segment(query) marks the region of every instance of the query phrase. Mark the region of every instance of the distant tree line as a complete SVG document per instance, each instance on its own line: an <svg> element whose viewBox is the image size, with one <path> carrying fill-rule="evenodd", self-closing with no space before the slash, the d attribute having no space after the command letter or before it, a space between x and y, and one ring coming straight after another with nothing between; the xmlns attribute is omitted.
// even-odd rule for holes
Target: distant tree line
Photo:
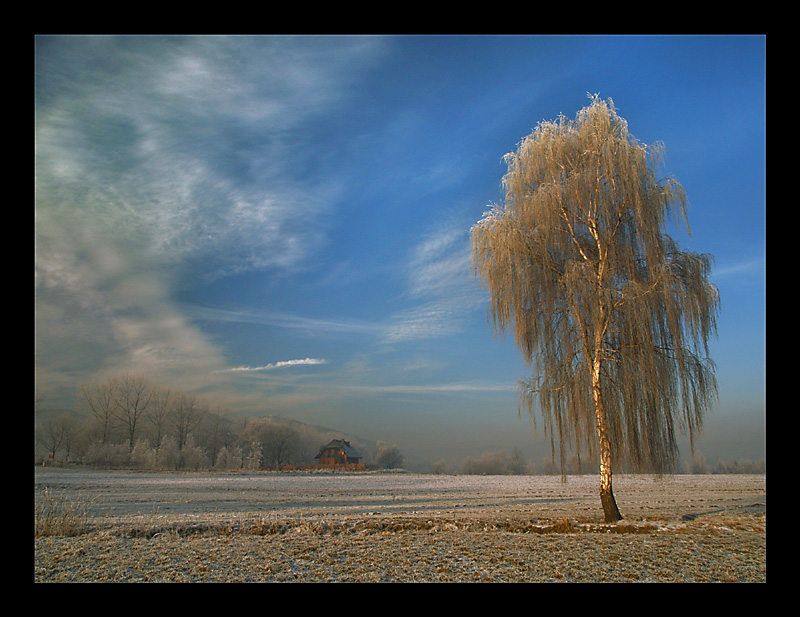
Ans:
<svg viewBox="0 0 800 617"><path fill-rule="evenodd" d="M683 469L683 473L694 474L753 474L766 473L766 462L765 458L754 460L748 458L736 459L731 462L726 462L718 458L712 462L707 461L705 456L700 452L695 452L692 460L684 463Z"/></svg>
<svg viewBox="0 0 800 617"><path fill-rule="evenodd" d="M457 468L448 468L447 461L441 460L432 464L430 473L439 474L451 473L465 475L560 475L564 471L566 475L596 474L598 460L594 457L580 457L574 454L565 458L563 464L552 457L546 457L537 462L528 460L516 445L509 454L508 450L487 451L474 458L466 457ZM691 461L685 461L679 464L675 471L682 474L755 474L766 473L766 459L754 460L745 458L727 462L717 458L714 462L708 462L702 453L696 451Z"/></svg>
<svg viewBox="0 0 800 617"><path fill-rule="evenodd" d="M102 382L80 387L80 412L68 410L37 411L35 426L35 464L82 465L103 468L169 470L253 470L288 465L313 465L320 446L342 436L341 432L321 429L275 416L255 417L236 415L211 406L195 394L157 386L138 376L121 375ZM478 457L468 457L454 468L441 459L431 465L430 472L472 475L557 475L563 471L560 462L548 457L534 463L526 458L517 446L510 451L504 450L482 452ZM738 459L730 462L720 460L708 461L702 453L696 451L693 458L680 464L676 472L691 474L745 474L766 472L765 460ZM381 441L372 446L357 442L351 435L350 440L366 460L379 469L401 469L408 461L397 446ZM563 469L569 475L596 473L598 462L593 457L565 457Z"/></svg>
<svg viewBox="0 0 800 617"><path fill-rule="evenodd" d="M468 458L463 461L461 467L461 473L467 475L522 475L530 473L531 469L522 452L518 447L514 447L510 454L505 450L484 453L477 458Z"/></svg>
<svg viewBox="0 0 800 617"><path fill-rule="evenodd" d="M154 385L145 378L126 374L80 388L81 410L37 411L35 426L35 464L82 465L104 468L170 470L254 470L285 465L312 465L321 446L343 434L272 416L262 417L239 416L211 406L195 394ZM375 447L353 441L353 445L367 460L372 459L378 468L397 468L403 466L404 458L396 446L380 442Z"/></svg>

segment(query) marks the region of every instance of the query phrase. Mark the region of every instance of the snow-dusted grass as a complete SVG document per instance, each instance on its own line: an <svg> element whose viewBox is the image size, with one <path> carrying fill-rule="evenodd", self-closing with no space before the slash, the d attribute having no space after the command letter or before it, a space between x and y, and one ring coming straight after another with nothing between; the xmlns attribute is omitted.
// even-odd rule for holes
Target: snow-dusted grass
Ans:
<svg viewBox="0 0 800 617"><path fill-rule="evenodd" d="M625 519L613 526L602 523L597 476L569 477L566 483L551 476L442 476L406 474L221 474L89 471L42 469L35 474L37 500L47 494L87 505L86 531L75 538L55 535L36 538L35 581L470 581L766 581L766 491L764 475L678 475L657 480L645 475L615 477L615 493Z"/></svg>
<svg viewBox="0 0 800 617"><path fill-rule="evenodd" d="M391 473L296 474L290 473L259 473L235 474L92 471L44 468L36 471L35 482L39 496L45 488L52 494L62 493L75 502L85 501L91 518L130 517L158 514L176 517L210 514L233 515L268 513L283 517L319 515L396 515L420 513L491 513L492 508L512 508L514 512L544 519L576 518L590 520L601 519L597 476L570 476L565 483L555 476L458 476ZM625 519L672 519L766 502L765 475L674 475L658 479L650 476L626 475L615 477L615 493Z"/></svg>

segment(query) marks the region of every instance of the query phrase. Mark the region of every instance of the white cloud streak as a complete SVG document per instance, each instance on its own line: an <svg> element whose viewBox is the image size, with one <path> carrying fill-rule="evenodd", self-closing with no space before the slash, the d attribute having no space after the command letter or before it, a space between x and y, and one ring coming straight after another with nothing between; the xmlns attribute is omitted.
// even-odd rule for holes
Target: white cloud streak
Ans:
<svg viewBox="0 0 800 617"><path fill-rule="evenodd" d="M223 372L246 372L267 371L281 368L297 366L316 365L326 364L328 361L323 359L305 358L278 362L256 367L250 367L244 366L227 369Z"/></svg>

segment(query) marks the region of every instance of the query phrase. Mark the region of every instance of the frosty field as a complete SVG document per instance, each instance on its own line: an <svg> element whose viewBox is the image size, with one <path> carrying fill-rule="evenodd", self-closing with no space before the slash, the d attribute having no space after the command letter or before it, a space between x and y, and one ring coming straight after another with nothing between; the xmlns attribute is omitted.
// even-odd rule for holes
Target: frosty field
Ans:
<svg viewBox="0 0 800 617"><path fill-rule="evenodd" d="M570 476L566 483L553 476L453 476L394 473L354 474L222 474L94 471L42 468L35 472L36 500L55 496L85 508L87 529L76 537L47 536L35 538L35 581L178 581L233 582L266 581L408 582L703 581L766 582L766 481L764 475L676 475L657 480L649 476L616 476L615 492L624 520L616 525L604 525L597 492L598 476Z"/></svg>

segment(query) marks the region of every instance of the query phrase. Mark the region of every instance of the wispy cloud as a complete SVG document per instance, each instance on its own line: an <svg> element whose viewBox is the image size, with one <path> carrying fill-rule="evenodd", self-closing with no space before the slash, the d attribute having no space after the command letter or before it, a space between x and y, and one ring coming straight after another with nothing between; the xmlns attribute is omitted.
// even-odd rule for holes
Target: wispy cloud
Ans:
<svg viewBox="0 0 800 617"><path fill-rule="evenodd" d="M189 313L196 319L232 323L255 324L293 330L302 330L314 335L327 334L355 334L359 333L368 334L382 333L386 329L382 324L353 320L311 318L300 315L250 309L235 309L215 308L199 306L183 307Z"/></svg>
<svg viewBox="0 0 800 617"><path fill-rule="evenodd" d="M404 341L443 337L451 335L461 331L466 314L471 307L462 304L463 297L452 297L435 299L402 311L392 316L386 332L386 340L391 343Z"/></svg>
<svg viewBox="0 0 800 617"><path fill-rule="evenodd" d="M336 188L327 177L299 179L297 169L308 169L318 154L306 138L309 124L322 119L351 95L353 82L381 55L382 39L370 37L68 37L37 37L35 129L36 207L35 263L38 370L68 365L74 374L85 356L93 367L169 368L197 374L225 366L221 350L185 317L185 308L175 301L177 289L229 273L269 269L286 273L308 262L325 243ZM56 349L69 350L65 357L56 357Z"/></svg>
<svg viewBox="0 0 800 617"><path fill-rule="evenodd" d="M310 365L317 365L326 364L328 360L311 358L305 358L286 361L281 361L261 366L253 367L243 366L226 369L224 372L244 372L267 371L286 367Z"/></svg>
<svg viewBox="0 0 800 617"><path fill-rule="evenodd" d="M394 315L387 332L387 341L393 342L453 335L463 329L465 321L473 311L485 301L470 276L468 228L457 221L450 221L435 228L412 249L407 267L408 293L413 305Z"/></svg>
<svg viewBox="0 0 800 617"><path fill-rule="evenodd" d="M765 273L766 265L766 257L756 259L727 265L721 268L712 270L712 276L716 278L737 277L756 274L761 274Z"/></svg>

